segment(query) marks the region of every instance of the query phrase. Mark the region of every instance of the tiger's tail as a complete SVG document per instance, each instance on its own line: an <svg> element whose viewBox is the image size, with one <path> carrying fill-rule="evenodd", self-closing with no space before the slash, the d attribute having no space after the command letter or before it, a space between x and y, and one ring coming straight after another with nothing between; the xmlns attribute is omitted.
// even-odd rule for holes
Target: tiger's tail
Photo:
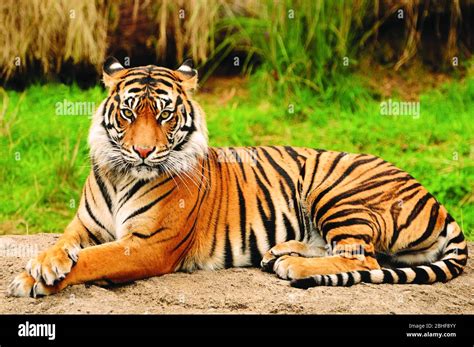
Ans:
<svg viewBox="0 0 474 347"><path fill-rule="evenodd" d="M319 275L291 281L291 286L299 288L306 288L318 286L349 286L363 282L367 283L416 284L430 284L436 282L446 282L460 275L467 262L468 256L468 252L467 243L461 230L456 222L453 219L447 226L447 239L441 257L438 261L424 265L391 269L384 268L376 270L369 270L355 271L326 275Z"/></svg>

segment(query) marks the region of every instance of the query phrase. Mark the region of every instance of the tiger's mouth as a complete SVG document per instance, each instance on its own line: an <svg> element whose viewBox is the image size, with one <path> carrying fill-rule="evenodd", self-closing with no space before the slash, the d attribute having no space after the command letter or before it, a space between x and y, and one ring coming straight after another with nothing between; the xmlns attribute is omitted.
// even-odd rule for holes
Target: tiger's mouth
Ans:
<svg viewBox="0 0 474 347"><path fill-rule="evenodd" d="M149 171L158 170L162 162L156 163L152 163L143 162L133 165L133 168L139 171Z"/></svg>
<svg viewBox="0 0 474 347"><path fill-rule="evenodd" d="M164 169L167 165L167 156L161 158L157 160L154 158L150 160L149 159L145 159L140 162L133 162L129 170L132 174L145 175L154 175L163 173L165 171Z"/></svg>
<svg viewBox="0 0 474 347"><path fill-rule="evenodd" d="M146 163L141 163L137 165L136 164L135 168L140 169L151 169L154 167Z"/></svg>
<svg viewBox="0 0 474 347"><path fill-rule="evenodd" d="M159 165L151 165L147 163L139 163L139 164L131 166L126 170L127 174L137 178L140 179L152 179L162 174L162 170L161 170Z"/></svg>

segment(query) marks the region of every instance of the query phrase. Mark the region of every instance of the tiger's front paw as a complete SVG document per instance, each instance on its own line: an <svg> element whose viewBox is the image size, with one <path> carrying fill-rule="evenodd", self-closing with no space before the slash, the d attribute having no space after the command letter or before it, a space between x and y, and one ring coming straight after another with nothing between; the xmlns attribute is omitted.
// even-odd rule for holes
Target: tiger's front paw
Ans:
<svg viewBox="0 0 474 347"><path fill-rule="evenodd" d="M71 270L74 264L77 262L80 248L78 245L68 244L63 244L61 245L57 244L29 261L26 266L27 273L37 282L44 282L47 286L51 286L62 280Z"/></svg>
<svg viewBox="0 0 474 347"><path fill-rule="evenodd" d="M22 272L13 279L9 285L7 291L7 296L24 297L31 297L35 298L41 296L55 294L59 288L46 286L43 282L38 282L31 276L26 272Z"/></svg>

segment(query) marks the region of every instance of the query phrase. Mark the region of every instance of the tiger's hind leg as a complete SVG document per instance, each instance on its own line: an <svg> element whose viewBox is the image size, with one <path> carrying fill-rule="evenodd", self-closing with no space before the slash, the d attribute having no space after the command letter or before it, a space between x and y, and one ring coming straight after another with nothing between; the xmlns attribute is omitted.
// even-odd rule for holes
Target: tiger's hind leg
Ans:
<svg viewBox="0 0 474 347"><path fill-rule="evenodd" d="M292 240L283 242L276 245L266 252L263 257L261 263L262 270L268 272L273 272L274 262L279 258L283 256L304 257L320 257L325 256L327 252L325 247L321 245L301 242L296 240Z"/></svg>
<svg viewBox="0 0 474 347"><path fill-rule="evenodd" d="M331 255L323 257L315 257L307 258L284 255L280 257L274 262L273 269L277 276L283 279L291 280L304 278L317 275L335 274L359 270L370 270L381 269L375 257L375 250L372 241L372 230L366 223L349 225L342 225L330 230L325 233L328 244L332 245Z"/></svg>

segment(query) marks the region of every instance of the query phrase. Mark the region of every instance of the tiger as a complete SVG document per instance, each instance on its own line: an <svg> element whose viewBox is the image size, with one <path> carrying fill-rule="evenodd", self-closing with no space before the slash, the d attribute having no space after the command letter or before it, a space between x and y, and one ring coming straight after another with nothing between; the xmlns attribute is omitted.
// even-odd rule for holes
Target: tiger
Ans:
<svg viewBox="0 0 474 347"><path fill-rule="evenodd" d="M103 81L108 93L93 115L88 140L90 149L91 171L85 182L77 212L55 244L28 261L24 270L13 279L7 289L9 295L38 297L57 293L67 287L78 284L115 285L180 271L213 270L235 267L260 267L299 288L319 286L351 286L359 283L426 284L451 280L462 273L468 258L467 243L460 227L443 206L411 175L377 156L289 146L209 147L205 112L192 97L197 88L198 73L189 59L175 70L154 65L127 68L111 56L103 65Z"/></svg>

